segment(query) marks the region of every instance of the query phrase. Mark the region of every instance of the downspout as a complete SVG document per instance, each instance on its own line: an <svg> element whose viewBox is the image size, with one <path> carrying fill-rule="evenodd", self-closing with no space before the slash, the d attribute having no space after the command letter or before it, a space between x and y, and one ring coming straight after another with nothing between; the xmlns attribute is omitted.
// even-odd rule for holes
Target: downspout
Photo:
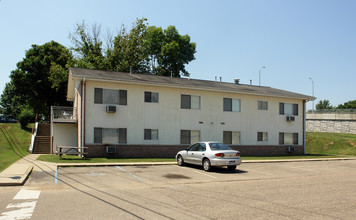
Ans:
<svg viewBox="0 0 356 220"><path fill-rule="evenodd" d="M85 109L84 111L85 105L85 78L84 76L82 83L82 113L81 120L82 118L81 123L82 123L81 127L82 125L81 133L82 131L81 138L82 138L81 143L81 152L84 152L84 141L85 137L84 134L84 130L85 122L84 124L85 117L84 112L85 114Z"/></svg>
<svg viewBox="0 0 356 220"><path fill-rule="evenodd" d="M303 100L303 141L304 151L304 155L306 155L306 100Z"/></svg>

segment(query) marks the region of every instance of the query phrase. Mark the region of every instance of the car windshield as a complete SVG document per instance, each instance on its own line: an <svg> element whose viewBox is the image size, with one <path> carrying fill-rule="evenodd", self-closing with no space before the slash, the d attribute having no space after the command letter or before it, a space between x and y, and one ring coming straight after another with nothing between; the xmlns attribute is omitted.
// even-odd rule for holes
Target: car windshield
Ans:
<svg viewBox="0 0 356 220"><path fill-rule="evenodd" d="M223 150L230 150L232 149L225 144L221 143L209 143L210 147L212 151Z"/></svg>

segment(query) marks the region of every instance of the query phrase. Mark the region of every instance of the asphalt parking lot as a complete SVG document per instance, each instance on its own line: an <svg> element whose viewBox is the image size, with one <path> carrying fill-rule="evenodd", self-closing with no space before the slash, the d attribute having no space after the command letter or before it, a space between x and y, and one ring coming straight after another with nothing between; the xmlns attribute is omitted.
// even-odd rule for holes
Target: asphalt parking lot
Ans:
<svg viewBox="0 0 356 220"><path fill-rule="evenodd" d="M28 189L36 189L42 191L32 217L34 219L52 218L57 219L115 219L119 218L126 219L270 219L353 219L356 214L356 160L339 161L290 162L286 163L245 163L238 167L235 172L231 172L226 169L216 169L212 172L205 172L201 167L193 166L180 167L176 165L146 166L79 167L59 168L57 172L52 173L40 172L33 173L24 187ZM5 198L11 198L11 191L4 194Z"/></svg>

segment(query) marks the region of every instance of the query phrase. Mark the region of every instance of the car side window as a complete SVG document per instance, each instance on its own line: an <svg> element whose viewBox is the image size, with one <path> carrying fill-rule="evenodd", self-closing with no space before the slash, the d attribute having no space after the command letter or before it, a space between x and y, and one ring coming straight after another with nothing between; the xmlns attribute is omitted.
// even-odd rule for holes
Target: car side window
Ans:
<svg viewBox="0 0 356 220"><path fill-rule="evenodd" d="M190 151L198 151L200 146L200 144L198 143L193 145L187 150Z"/></svg>
<svg viewBox="0 0 356 220"><path fill-rule="evenodd" d="M206 145L203 143L201 143L199 147L199 151L206 151Z"/></svg>

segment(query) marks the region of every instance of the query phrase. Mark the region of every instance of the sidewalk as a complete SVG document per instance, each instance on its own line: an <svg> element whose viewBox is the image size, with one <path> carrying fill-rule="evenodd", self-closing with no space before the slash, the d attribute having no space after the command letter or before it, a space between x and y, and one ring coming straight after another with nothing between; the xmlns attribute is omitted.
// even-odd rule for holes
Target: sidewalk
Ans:
<svg viewBox="0 0 356 220"><path fill-rule="evenodd" d="M42 161L38 161L36 160L39 155L40 154L30 154L22 158L0 173L0 186L19 186L24 184L31 173L33 171L56 171L57 169L57 164Z"/></svg>
<svg viewBox="0 0 356 220"><path fill-rule="evenodd" d="M55 163L40 161L36 160L39 154L30 154L25 157L19 160L6 169L0 173L0 186L19 186L24 184L28 178L32 171L40 171L55 172L58 167L77 167L94 166L119 166L156 165L173 165L177 162L152 162L120 163L59 163ZM305 159L301 159L267 160L246 160L242 163L270 163L293 162L320 161L325 161L348 160L356 160L356 157L351 157L349 158L327 158Z"/></svg>

